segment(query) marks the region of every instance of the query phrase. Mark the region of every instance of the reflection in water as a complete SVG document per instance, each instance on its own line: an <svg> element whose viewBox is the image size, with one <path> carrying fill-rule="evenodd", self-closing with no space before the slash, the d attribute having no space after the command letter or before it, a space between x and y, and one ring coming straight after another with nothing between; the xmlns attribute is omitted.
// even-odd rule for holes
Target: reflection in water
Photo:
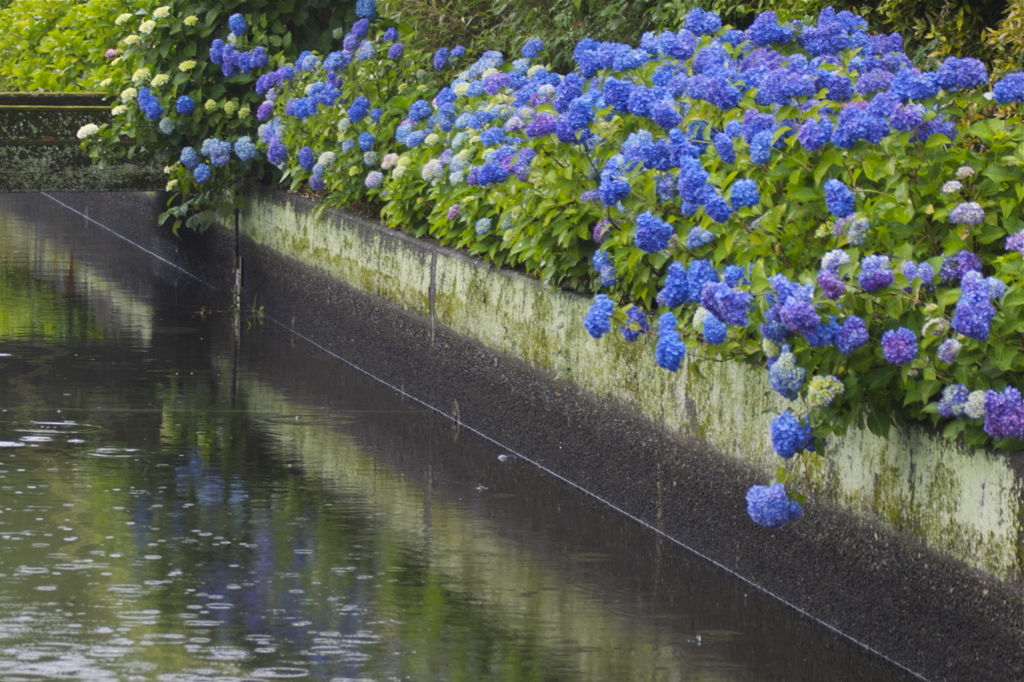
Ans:
<svg viewBox="0 0 1024 682"><path fill-rule="evenodd" d="M60 223L21 219L36 198L0 196L0 614L0 678L106 680L310 679L346 680L904 680L887 665L810 624L741 584L471 435L454 438L449 425L279 331L196 311L212 306L209 292L122 275L125 260L143 257L109 244L101 233L62 235Z"/></svg>

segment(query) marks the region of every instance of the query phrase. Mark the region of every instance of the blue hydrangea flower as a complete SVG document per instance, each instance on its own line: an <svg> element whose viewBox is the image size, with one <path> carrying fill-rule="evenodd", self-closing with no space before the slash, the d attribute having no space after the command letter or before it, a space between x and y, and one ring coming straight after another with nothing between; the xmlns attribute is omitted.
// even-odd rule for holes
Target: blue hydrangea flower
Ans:
<svg viewBox="0 0 1024 682"><path fill-rule="evenodd" d="M887 362L894 365L901 365L911 361L918 356L918 343L917 338L913 331L905 327L900 327L896 329L884 331L881 342L883 353Z"/></svg>
<svg viewBox="0 0 1024 682"><path fill-rule="evenodd" d="M756 164L763 164L768 163L771 159L772 140L773 136L772 132L768 131L761 131L755 135L750 144L750 157L752 162Z"/></svg>
<svg viewBox="0 0 1024 682"><path fill-rule="evenodd" d="M799 519L803 512L801 505L796 501L788 498L783 484L775 482L769 486L757 485L752 486L746 494L747 510L749 516L754 522L767 528L776 529L788 522Z"/></svg>
<svg viewBox="0 0 1024 682"><path fill-rule="evenodd" d="M803 386L806 375L806 370L797 364L795 356L788 345L783 345L780 355L769 360L769 376L770 388L790 400L795 400Z"/></svg>
<svg viewBox="0 0 1024 682"><path fill-rule="evenodd" d="M731 164L736 162L736 156L733 138L724 133L716 133L713 137L713 143L716 150L722 160L726 163Z"/></svg>
<svg viewBox="0 0 1024 682"><path fill-rule="evenodd" d="M615 269L606 251L596 250L592 257L592 263L600 278L601 284L606 287L613 286L617 280Z"/></svg>
<svg viewBox="0 0 1024 682"><path fill-rule="evenodd" d="M656 361L659 366L673 372L678 370L686 352L686 345L680 338L677 328L677 321L673 313L667 312L659 317L658 339L655 350Z"/></svg>
<svg viewBox="0 0 1024 682"><path fill-rule="evenodd" d="M636 246L647 253L655 253L667 248L670 237L674 234L674 230L670 224L653 215L649 210L638 216L636 225L635 242Z"/></svg>
<svg viewBox="0 0 1024 682"><path fill-rule="evenodd" d="M1007 386L1001 394L991 389L986 391L984 399L985 420L984 425L985 432L994 439L1010 438L1024 439L1024 407L1019 390L1011 386Z"/></svg>
<svg viewBox="0 0 1024 682"><path fill-rule="evenodd" d="M192 171L193 176L197 183L202 184L206 182L210 179L212 172L210 166L205 162L194 167Z"/></svg>
<svg viewBox="0 0 1024 682"><path fill-rule="evenodd" d="M639 307L634 305L629 308L626 312L626 314L630 324L626 326L621 326L620 330L624 338L630 342L635 342L641 335L649 330L649 326L645 314ZM638 329L632 329L628 326L634 324L638 325Z"/></svg>
<svg viewBox="0 0 1024 682"><path fill-rule="evenodd" d="M720 281L719 273L709 260L699 259L691 262L687 272L687 300L693 302L698 302L702 300L703 291L706 285L713 284Z"/></svg>
<svg viewBox="0 0 1024 682"><path fill-rule="evenodd" d="M364 96L358 96L353 102L347 112L349 120L353 123L357 123L363 119L367 114L371 106L370 100Z"/></svg>
<svg viewBox="0 0 1024 682"><path fill-rule="evenodd" d="M734 181L731 187L731 193L730 198L734 208L754 206L760 203L761 198L756 181L748 178L744 178Z"/></svg>
<svg viewBox="0 0 1024 682"><path fill-rule="evenodd" d="M709 313L704 316L702 323L702 334L705 341L710 345L718 345L725 342L727 335L727 328L725 324L712 314Z"/></svg>
<svg viewBox="0 0 1024 682"><path fill-rule="evenodd" d="M256 158L257 154L256 146L248 136L242 136L234 143L234 150L236 155L240 160L248 162Z"/></svg>
<svg viewBox="0 0 1024 682"><path fill-rule="evenodd" d="M428 118L433 114L433 109L428 101L421 99L416 101L409 107L408 119L415 122Z"/></svg>
<svg viewBox="0 0 1024 682"><path fill-rule="evenodd" d="M374 136L368 132L361 132L358 136L358 143L361 150L364 151L371 151L376 141Z"/></svg>
<svg viewBox="0 0 1024 682"><path fill-rule="evenodd" d="M831 121L827 118L823 118L819 121L809 118L802 123L799 128L797 134L797 139L804 148L809 151L815 151L821 148L826 144L831 141L833 130Z"/></svg>
<svg viewBox="0 0 1024 682"><path fill-rule="evenodd" d="M949 92L976 87L987 84L988 80L988 75L986 67L980 60L973 58L948 57L943 63L936 74L936 82L939 87Z"/></svg>
<svg viewBox="0 0 1024 682"><path fill-rule="evenodd" d="M611 331L611 318L614 312L614 302L604 294L598 294L594 300L584 319L584 325L589 334L595 338L600 338Z"/></svg>
<svg viewBox="0 0 1024 682"><path fill-rule="evenodd" d="M824 186L825 198L826 206L831 213L838 218L844 218L855 212L855 202L854 195L844 183L836 179L829 179Z"/></svg>
<svg viewBox="0 0 1024 682"><path fill-rule="evenodd" d="M449 52L448 48L444 47L440 47L435 53L433 57L433 67L435 71L440 71L446 64L448 60Z"/></svg>
<svg viewBox="0 0 1024 682"><path fill-rule="evenodd" d="M369 19L375 19L377 12L377 5L376 0L356 0L355 7L355 13L357 17Z"/></svg>
<svg viewBox="0 0 1024 682"><path fill-rule="evenodd" d="M527 40L520 53L526 58L531 59L535 58L540 52L544 50L544 44L541 40L534 38Z"/></svg>
<svg viewBox="0 0 1024 682"><path fill-rule="evenodd" d="M919 101L933 97L937 94L938 88L936 74L924 72L915 67L903 67L895 74L889 92L895 94L904 102L911 100Z"/></svg>
<svg viewBox="0 0 1024 682"><path fill-rule="evenodd" d="M779 25L777 16L774 11L765 11L758 15L747 30L747 35L752 42L759 46L767 46L773 44L785 44L791 41L793 37L793 29L788 24Z"/></svg>
<svg viewBox="0 0 1024 682"><path fill-rule="evenodd" d="M813 430L807 421L798 419L791 410L787 410L773 419L770 426L771 438L774 450L781 457L788 459L804 449L813 450L814 442Z"/></svg>
<svg viewBox="0 0 1024 682"><path fill-rule="evenodd" d="M301 167L306 170L311 170L315 162L315 154L309 146L305 146L300 149L298 156L298 160Z"/></svg>
<svg viewBox="0 0 1024 682"><path fill-rule="evenodd" d="M865 322L859 317L855 315L851 315L844 319L835 338L835 344L842 354L849 355L867 342L869 337Z"/></svg>
<svg viewBox="0 0 1024 682"><path fill-rule="evenodd" d="M184 167L188 169L194 169L199 164L201 160L199 156L195 151L193 147L188 146L183 148L180 154L179 160Z"/></svg>
<svg viewBox="0 0 1024 682"><path fill-rule="evenodd" d="M246 33L248 28L243 15L239 13L236 13L229 16L228 23L231 33L236 36L242 36Z"/></svg>
<svg viewBox="0 0 1024 682"><path fill-rule="evenodd" d="M961 277L961 295L956 305L951 325L954 331L968 337L983 341L988 339L991 321L997 312L991 302L990 287L986 279L978 272L974 270L969 270Z"/></svg>
<svg viewBox="0 0 1024 682"><path fill-rule="evenodd" d="M673 261L669 266L664 286L657 296L657 301L660 305L672 308L680 306L689 299L686 267L677 261Z"/></svg>
<svg viewBox="0 0 1024 682"><path fill-rule="evenodd" d="M716 236L713 233L700 226L694 226L687 235L686 246L688 250L695 250L712 242Z"/></svg>
<svg viewBox="0 0 1024 682"><path fill-rule="evenodd" d="M175 110L180 114L187 115L192 113L195 107L195 104L193 99L187 95L183 95L178 97L176 101Z"/></svg>
<svg viewBox="0 0 1024 682"><path fill-rule="evenodd" d="M684 25L686 30L698 36L715 33L721 28L722 24L721 20L718 14L706 11L700 8L695 8L688 13L685 19Z"/></svg>
<svg viewBox="0 0 1024 682"><path fill-rule="evenodd" d="M993 85L993 94L996 101L1001 104L1006 104L1014 102L1024 102L1024 72L1014 72L1007 75Z"/></svg>

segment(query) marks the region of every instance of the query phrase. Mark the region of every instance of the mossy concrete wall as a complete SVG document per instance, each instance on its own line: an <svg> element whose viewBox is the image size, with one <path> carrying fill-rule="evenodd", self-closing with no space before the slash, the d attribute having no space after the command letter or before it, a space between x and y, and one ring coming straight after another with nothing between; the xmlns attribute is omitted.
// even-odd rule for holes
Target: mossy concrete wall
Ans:
<svg viewBox="0 0 1024 682"><path fill-rule="evenodd" d="M160 170L151 166L123 163L100 168L81 148L76 132L87 123L102 124L110 121L110 107L100 94L29 93L0 93L0 191L86 191L153 190L162 189L166 182Z"/></svg>
<svg viewBox="0 0 1024 682"><path fill-rule="evenodd" d="M481 261L337 212L320 221L312 217L309 204L269 193L253 193L241 227L251 239L316 268L363 291L382 297L409 311L572 382L604 398L624 403L680 437L698 437L724 454L760 471L767 482L780 462L770 446L769 422L789 404L769 390L766 372L738 363L715 362L690 352L683 368L674 374L656 366L651 337L630 344L617 335L595 341L580 324L591 302L580 296L551 289L530 278L490 267ZM801 454L795 472L794 487L916 536L930 547L1007 581L1024 581L1024 465L1019 454L964 447L920 426L907 424L894 428L887 439L856 428L843 437L830 438L825 456Z"/></svg>

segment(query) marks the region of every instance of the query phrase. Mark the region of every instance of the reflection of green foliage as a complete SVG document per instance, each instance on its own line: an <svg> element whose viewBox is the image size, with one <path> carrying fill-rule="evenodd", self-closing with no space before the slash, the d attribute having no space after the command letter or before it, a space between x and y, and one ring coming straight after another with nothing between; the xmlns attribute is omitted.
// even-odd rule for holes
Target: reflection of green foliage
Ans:
<svg viewBox="0 0 1024 682"><path fill-rule="evenodd" d="M0 298L4 303L0 308L0 338L61 339L102 339L105 335L104 329L84 305L76 305L73 296L61 294L55 291L52 284L34 279L28 269L0 262Z"/></svg>

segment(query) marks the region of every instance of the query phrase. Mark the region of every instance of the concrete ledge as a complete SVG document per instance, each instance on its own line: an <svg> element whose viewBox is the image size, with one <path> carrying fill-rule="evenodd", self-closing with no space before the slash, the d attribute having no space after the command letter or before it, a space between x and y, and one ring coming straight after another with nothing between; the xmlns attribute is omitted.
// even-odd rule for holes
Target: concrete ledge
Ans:
<svg viewBox="0 0 1024 682"><path fill-rule="evenodd" d="M289 326L417 397L493 437L867 645L933 679L1019 679L1024 677L1024 573L1021 552L1024 474L1020 456L958 447L917 426L901 427L887 441L859 432L833 442L827 457L808 457L797 474L797 485L811 495L804 520L777 531L766 531L747 520L742 495L750 484L768 479L778 462L768 441L768 423L782 406L769 392L764 371L692 358L676 375L655 367L652 341L591 340L580 323L590 301L545 287L530 278L494 269L475 259L335 211L314 221L312 203L292 195L254 191L242 220L246 266L246 297Z"/></svg>
<svg viewBox="0 0 1024 682"><path fill-rule="evenodd" d="M167 181L157 167L123 163L102 168L93 164L89 156L81 148L76 133L86 123L102 124L110 120L110 107L103 96L96 94L32 93L0 93L0 191L11 192L47 190L52 191L162 190Z"/></svg>

